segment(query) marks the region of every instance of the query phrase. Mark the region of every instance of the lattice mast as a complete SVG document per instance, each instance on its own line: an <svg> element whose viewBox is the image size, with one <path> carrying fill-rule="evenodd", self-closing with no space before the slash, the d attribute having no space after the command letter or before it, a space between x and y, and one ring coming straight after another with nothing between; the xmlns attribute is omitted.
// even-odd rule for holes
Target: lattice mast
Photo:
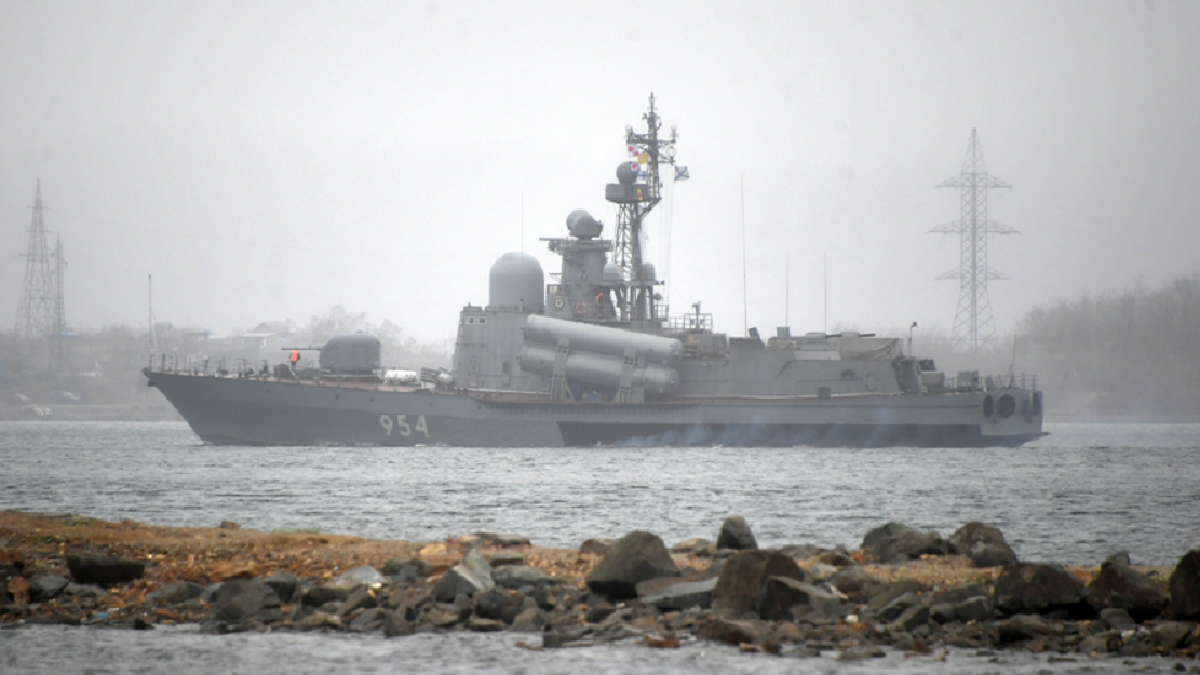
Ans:
<svg viewBox="0 0 1200 675"><path fill-rule="evenodd" d="M67 266L67 262L64 256L60 237L56 234L56 243L54 257L55 296L54 313L54 331L52 337L52 347L53 351L52 366L55 373L64 374L69 370L69 362L65 300L65 270Z"/></svg>
<svg viewBox="0 0 1200 675"><path fill-rule="evenodd" d="M40 180L38 180L27 251L24 255L26 259L26 270L22 294L14 328L14 337L29 340L48 338L56 332L57 318L55 272L51 267L49 250L46 242Z"/></svg>
<svg viewBox="0 0 1200 675"><path fill-rule="evenodd" d="M1015 234L1019 231L988 219L988 190L995 188L1012 188L1008 183L987 173L978 132L973 127L961 173L939 184L937 188L952 187L960 190L960 218L933 229L929 233L957 234L960 239L960 266L934 278L939 280L956 279L961 282L953 330L953 341L956 348L966 344L972 350L994 345L995 325L988 293L988 280L1007 280L1012 278L988 265L988 234Z"/></svg>
<svg viewBox="0 0 1200 675"><path fill-rule="evenodd" d="M674 164L677 129L672 125L670 138L660 138L659 133L662 123L655 108L655 98L652 93L649 98L649 107L643 118L647 125L647 132L643 134L636 133L631 125L626 126L626 141L631 156L630 165L639 167L631 171L637 178L618 195L610 191L608 200L618 204L618 221L616 239L615 261L628 285L627 300L622 302L622 319L634 322L662 319L656 315L652 294L658 280L646 278L641 243L644 219L661 200L660 164Z"/></svg>

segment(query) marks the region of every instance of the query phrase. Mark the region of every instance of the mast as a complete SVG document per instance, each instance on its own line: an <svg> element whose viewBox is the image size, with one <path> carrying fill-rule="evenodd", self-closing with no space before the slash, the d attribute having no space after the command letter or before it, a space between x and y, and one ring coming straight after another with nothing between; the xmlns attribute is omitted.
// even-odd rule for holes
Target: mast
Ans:
<svg viewBox="0 0 1200 675"><path fill-rule="evenodd" d="M661 282L650 276L644 265L641 239L645 218L661 200L660 164L674 165L677 130L672 125L670 138L659 138L662 123L655 106L655 97L651 92L648 110L643 116L647 129L646 133L636 133L631 125L626 127L626 137L630 158L627 163L618 168L618 184L609 184L606 195L608 201L618 204L618 219L615 262L621 272L626 292L618 295L618 303L622 321L645 325L666 318L658 316L653 296L653 287Z"/></svg>

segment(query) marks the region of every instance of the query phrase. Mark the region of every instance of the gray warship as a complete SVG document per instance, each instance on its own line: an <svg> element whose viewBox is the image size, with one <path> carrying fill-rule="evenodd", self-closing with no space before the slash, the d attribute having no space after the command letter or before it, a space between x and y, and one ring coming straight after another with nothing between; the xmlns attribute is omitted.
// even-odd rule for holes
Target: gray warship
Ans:
<svg viewBox="0 0 1200 675"><path fill-rule="evenodd" d="M626 126L629 159L617 168L617 182L606 186L605 197L619 212L613 240L603 238L603 224L581 209L568 215L566 237L542 239L562 262L548 284L538 260L525 253L504 253L490 269L488 305L461 309L451 370L422 369L419 376L399 377L381 367L379 339L363 334L337 336L321 347L317 368L223 363L216 367L156 354L142 373L163 393L203 441L213 444L251 445L476 446L590 446L601 445L688 446L1016 446L1043 435L1043 396L1032 377L983 376L977 371L939 372L931 359L916 357L901 339L853 333L792 335L786 326L764 341L755 328L742 338L715 332L712 316L695 303L683 316L669 316L655 267L642 258L642 223L662 198L662 170L675 169L676 130L664 134L652 94L642 133Z"/></svg>

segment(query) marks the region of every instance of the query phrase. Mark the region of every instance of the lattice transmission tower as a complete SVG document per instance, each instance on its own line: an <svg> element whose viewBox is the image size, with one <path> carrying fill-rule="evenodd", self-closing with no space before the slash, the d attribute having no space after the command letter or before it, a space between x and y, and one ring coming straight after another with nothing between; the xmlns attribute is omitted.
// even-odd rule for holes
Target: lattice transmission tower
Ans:
<svg viewBox="0 0 1200 675"><path fill-rule="evenodd" d="M1014 229L988 219L988 190L995 188L1012 188L1008 183L987 173L978 133L973 127L961 173L939 184L937 188L949 187L960 188L960 218L932 229L930 233L957 234L960 239L960 262L958 267L936 277L937 280L955 279L961 281L953 332L954 347L967 346L974 351L994 344L995 326L988 293L988 280L1007 280L1012 278L988 265L988 235L1019 233Z"/></svg>
<svg viewBox="0 0 1200 675"><path fill-rule="evenodd" d="M27 251L24 255L26 259L26 269L22 294L14 328L14 337L29 340L47 338L53 335L57 327L57 293L55 271L51 265L51 254L46 241L40 180L38 180Z"/></svg>

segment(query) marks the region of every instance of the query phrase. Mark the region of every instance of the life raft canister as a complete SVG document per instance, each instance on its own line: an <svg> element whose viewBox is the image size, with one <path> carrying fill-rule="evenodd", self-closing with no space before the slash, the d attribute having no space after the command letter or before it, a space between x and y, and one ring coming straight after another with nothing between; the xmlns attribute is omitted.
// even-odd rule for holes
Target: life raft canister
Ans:
<svg viewBox="0 0 1200 675"><path fill-rule="evenodd" d="M577 305L575 309L576 314L581 315L585 314L586 308L584 302L580 301Z"/></svg>

